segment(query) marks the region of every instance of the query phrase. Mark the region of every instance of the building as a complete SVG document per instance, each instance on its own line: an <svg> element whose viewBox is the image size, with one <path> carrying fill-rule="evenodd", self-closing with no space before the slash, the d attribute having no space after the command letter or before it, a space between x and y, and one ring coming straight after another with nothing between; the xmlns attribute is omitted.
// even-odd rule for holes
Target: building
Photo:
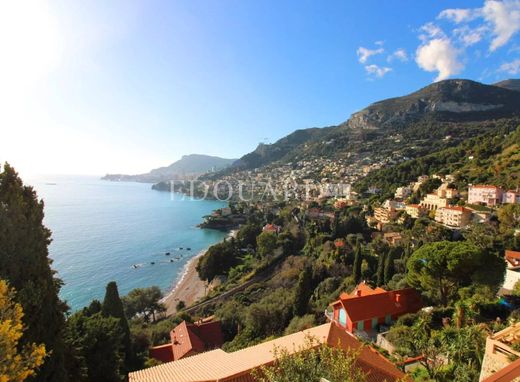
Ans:
<svg viewBox="0 0 520 382"><path fill-rule="evenodd" d="M170 332L171 343L166 344L150 348L149 353L150 357L163 362L167 362L177 360L217 348L221 347L223 343L223 338L220 321L203 321L193 324L183 321Z"/></svg>
<svg viewBox="0 0 520 382"><path fill-rule="evenodd" d="M431 193L426 195L420 203L420 206L430 211L435 211L440 208L446 207L448 206L448 202L446 198L436 195L438 194Z"/></svg>
<svg viewBox="0 0 520 382"><path fill-rule="evenodd" d="M260 367L271 364L276 360L274 349L285 349L292 355L309 344L309 336L315 340L312 346L317 347L325 344L345 350L359 352L357 357L356 366L366 373L369 381L374 382L391 382L401 380L405 377L404 373L397 369L393 364L372 348L363 345L352 335L341 329L333 323L329 323L240 350L228 353L220 349L213 350L176 361L170 362L157 366L129 373L129 382L254 382L251 371Z"/></svg>
<svg viewBox="0 0 520 382"><path fill-rule="evenodd" d="M397 216L397 212L395 208L388 209L384 207L378 207L374 208L374 218L379 222L385 224L389 223L394 220Z"/></svg>
<svg viewBox="0 0 520 382"><path fill-rule="evenodd" d="M515 361L484 379L482 382L520 382L520 358Z"/></svg>
<svg viewBox="0 0 520 382"><path fill-rule="evenodd" d="M458 228L463 228L470 224L472 216L472 210L461 206L444 207L437 209L435 217L436 221L449 227Z"/></svg>
<svg viewBox="0 0 520 382"><path fill-rule="evenodd" d="M408 215L413 218L418 218L425 215L427 210L425 208L418 204L408 204L410 205L406 205L405 210Z"/></svg>
<svg viewBox="0 0 520 382"><path fill-rule="evenodd" d="M337 301L333 302L327 310L326 315L329 320L336 323L350 333L363 332L368 332L377 330L379 325L389 325L400 316L407 313L415 313L422 307L422 303L420 295L415 289L409 288L392 291L387 291L381 288L373 289L363 282L356 287L352 293L342 293Z"/></svg>
<svg viewBox="0 0 520 382"><path fill-rule="evenodd" d="M469 186L468 193L468 204L483 204L492 207L497 205L501 203L503 195L503 190L497 186L491 185L474 185Z"/></svg>
<svg viewBox="0 0 520 382"><path fill-rule="evenodd" d="M383 236L384 240L388 242L388 244L393 245L399 245L402 241L402 236L400 232L387 232L383 234Z"/></svg>
<svg viewBox="0 0 520 382"><path fill-rule="evenodd" d="M520 352L513 349L513 346L520 343L520 323L515 323L507 328L492 335L487 337L484 357L482 363L480 378L480 381L516 381L519 379L497 379L495 375L506 368L508 369L504 370L510 375L512 362L520 357ZM492 378L494 374L496 378ZM520 375L519 373L516 377Z"/></svg>
<svg viewBox="0 0 520 382"><path fill-rule="evenodd" d="M505 256L504 256L506 263L506 272L502 288L508 292L512 291L515 285L520 279L520 251L505 250Z"/></svg>
<svg viewBox="0 0 520 382"><path fill-rule="evenodd" d="M456 197L458 194L458 190L452 187L451 188L449 183L445 182L437 189L437 195L440 197L450 199Z"/></svg>
<svg viewBox="0 0 520 382"><path fill-rule="evenodd" d="M277 234L280 232L281 228L280 226L273 224L266 224L262 229L263 232L268 232Z"/></svg>
<svg viewBox="0 0 520 382"><path fill-rule="evenodd" d="M520 192L518 191L509 190L505 192L504 191L502 199L502 203L507 204L516 204L520 203Z"/></svg>
<svg viewBox="0 0 520 382"><path fill-rule="evenodd" d="M398 187L395 192L394 197L397 199L404 199L408 197L412 192L412 190L411 188L407 186L402 186L404 187Z"/></svg>

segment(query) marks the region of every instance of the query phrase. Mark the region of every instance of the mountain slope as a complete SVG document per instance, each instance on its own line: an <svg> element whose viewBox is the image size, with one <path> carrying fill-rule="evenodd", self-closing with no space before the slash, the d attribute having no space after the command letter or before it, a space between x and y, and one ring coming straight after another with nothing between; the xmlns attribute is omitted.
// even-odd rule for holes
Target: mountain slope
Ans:
<svg viewBox="0 0 520 382"><path fill-rule="evenodd" d="M237 160L235 159L228 159L212 156L197 154L185 155L179 160L167 166L151 170L149 173L135 175L113 174L108 174L101 179L116 181L133 181L149 183L153 183L186 177L192 177L214 171L219 171L229 166Z"/></svg>
<svg viewBox="0 0 520 382"><path fill-rule="evenodd" d="M495 86L512 90L520 92L520 79L508 79L510 80L505 80L494 84L494 86Z"/></svg>
<svg viewBox="0 0 520 382"><path fill-rule="evenodd" d="M428 154L449 146L454 146L464 140L492 130L497 127L497 121L520 118L520 93L510 89L516 86L518 80L501 81L500 86L488 85L468 80L445 80L427 86L409 95L379 101L352 115L350 119L340 125L321 129L317 128L299 130L270 145L260 145L252 152L244 156L221 174L227 174L232 171L257 168L276 162L286 163L303 159L349 157L353 154L377 156L388 156L396 153L408 157L415 157ZM447 136L451 136L449 141L443 140Z"/></svg>

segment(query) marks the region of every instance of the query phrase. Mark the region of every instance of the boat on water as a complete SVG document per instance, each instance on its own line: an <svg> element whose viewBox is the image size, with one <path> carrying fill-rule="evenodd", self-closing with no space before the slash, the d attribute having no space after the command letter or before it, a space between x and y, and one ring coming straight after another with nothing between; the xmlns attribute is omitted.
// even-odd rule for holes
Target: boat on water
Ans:
<svg viewBox="0 0 520 382"><path fill-rule="evenodd" d="M189 247L187 247L186 250L190 251L192 249Z"/></svg>
<svg viewBox="0 0 520 382"><path fill-rule="evenodd" d="M153 261L149 264L154 265L155 265L155 261L154 263Z"/></svg>
<svg viewBox="0 0 520 382"><path fill-rule="evenodd" d="M165 254L166 256L170 256L171 253L170 252L166 252Z"/></svg>

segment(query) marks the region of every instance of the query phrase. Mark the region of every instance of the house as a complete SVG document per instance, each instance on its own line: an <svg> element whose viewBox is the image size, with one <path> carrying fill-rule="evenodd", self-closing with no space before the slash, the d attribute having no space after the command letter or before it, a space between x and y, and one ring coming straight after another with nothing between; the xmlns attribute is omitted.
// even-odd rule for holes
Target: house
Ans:
<svg viewBox="0 0 520 382"><path fill-rule="evenodd" d="M508 190L503 193L502 202L502 203L507 204L516 204L520 203L520 192L518 191Z"/></svg>
<svg viewBox="0 0 520 382"><path fill-rule="evenodd" d="M221 216L226 217L224 216L228 216L232 214L232 211L230 207L225 207L221 209Z"/></svg>
<svg viewBox="0 0 520 382"><path fill-rule="evenodd" d="M275 349L285 349L290 355L309 345L309 338L315 339L311 346L316 347L326 345L342 349L347 352L352 351L358 352L355 365L367 376L367 380L374 382L389 382L400 381L406 376L401 371L377 351L363 344L352 335L343 330L333 323L328 323L233 352L229 353L219 349L213 350L176 361L165 363L161 365L129 373L129 382L254 382L255 380L251 374L254 369L272 364L276 360Z"/></svg>
<svg viewBox="0 0 520 382"><path fill-rule="evenodd" d="M435 216L436 221L449 227L456 228L463 228L470 224L472 216L472 210L461 206L452 206L448 207L444 207L437 209Z"/></svg>
<svg viewBox="0 0 520 382"><path fill-rule="evenodd" d="M512 382L510 381L516 382L520 381L520 360L519 358L505 367L494 373L480 381L485 382Z"/></svg>
<svg viewBox="0 0 520 382"><path fill-rule="evenodd" d="M458 195L458 190L452 187L451 187L449 183L445 182L437 189L437 195L440 197L449 199L453 198Z"/></svg>
<svg viewBox="0 0 520 382"><path fill-rule="evenodd" d="M503 370L508 374L512 371L513 367L510 366L514 361L520 357L520 352L514 349L520 342L520 323L515 323L507 328L487 337L486 342L485 353L483 358L480 377L480 381L517 381L517 379L496 379L498 373ZM515 365L515 369L519 365ZM492 378L494 374L496 378ZM520 376L518 373L516 377Z"/></svg>
<svg viewBox="0 0 520 382"><path fill-rule="evenodd" d="M395 192L393 196L397 199L404 199L408 197L412 192L412 190L411 188L407 186L402 186L404 187L398 187Z"/></svg>
<svg viewBox="0 0 520 382"><path fill-rule="evenodd" d="M167 362L177 360L207 351L213 349L221 347L224 341L221 328L220 321L214 321L208 320L202 321L192 324L185 321L182 322L170 332L171 343L153 347L149 349L149 353L150 357L163 362Z"/></svg>
<svg viewBox="0 0 520 382"><path fill-rule="evenodd" d="M431 193L426 195L420 203L421 207L422 207L430 211L434 211L440 208L446 207L448 206L448 202L446 198L440 196L435 193Z"/></svg>
<svg viewBox="0 0 520 382"><path fill-rule="evenodd" d="M413 218L418 218L426 214L426 209L420 205L418 204L408 204L410 205L406 205L405 210L408 215Z"/></svg>
<svg viewBox="0 0 520 382"><path fill-rule="evenodd" d="M513 290L515 285L520 279L520 252L518 251L506 250L504 258L506 262L506 272L503 284L501 288L509 292Z"/></svg>
<svg viewBox="0 0 520 382"><path fill-rule="evenodd" d="M383 234L383 236L384 240L388 242L391 245L395 245L393 246L400 244L402 240L402 236L401 233L397 232L387 232Z"/></svg>
<svg viewBox="0 0 520 382"><path fill-rule="evenodd" d="M482 204L486 205L490 207L496 206L502 202L503 190L497 186L491 185L470 185L468 191L468 204Z"/></svg>
<svg viewBox="0 0 520 382"><path fill-rule="evenodd" d="M389 325L400 316L407 313L415 313L422 307L422 303L420 295L414 288L408 288L392 291L387 291L379 287L374 289L362 282L350 294L346 293L342 293L338 300L329 305L326 314L328 319L336 323L350 333L375 331L378 326L384 324Z"/></svg>
<svg viewBox="0 0 520 382"><path fill-rule="evenodd" d="M277 234L280 232L281 228L280 226L273 224L266 224L262 229L263 232L268 232Z"/></svg>
<svg viewBox="0 0 520 382"><path fill-rule="evenodd" d="M374 217L377 221L378 222L385 224L389 223L394 220L397 216L397 212L395 208L392 208L388 209L384 207L378 207L374 208Z"/></svg>

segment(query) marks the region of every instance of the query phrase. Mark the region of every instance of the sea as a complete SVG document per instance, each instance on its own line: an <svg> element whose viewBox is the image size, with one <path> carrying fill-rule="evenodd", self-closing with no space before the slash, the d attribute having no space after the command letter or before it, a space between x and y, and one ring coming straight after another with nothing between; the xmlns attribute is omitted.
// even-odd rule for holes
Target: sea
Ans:
<svg viewBox="0 0 520 382"><path fill-rule="evenodd" d="M150 184L129 182L111 182L88 176L47 176L30 178L26 183L33 186L44 203L45 218L44 223L52 232L52 242L49 248L53 268L64 283L59 296L75 311L86 306L94 299L103 300L106 283L116 280L121 296L135 288L158 286L166 293L173 288L181 277L189 260L210 246L224 239L227 233L214 230L197 228L204 216L219 208L226 206L225 202L210 200L195 201L177 194L152 190Z"/></svg>

